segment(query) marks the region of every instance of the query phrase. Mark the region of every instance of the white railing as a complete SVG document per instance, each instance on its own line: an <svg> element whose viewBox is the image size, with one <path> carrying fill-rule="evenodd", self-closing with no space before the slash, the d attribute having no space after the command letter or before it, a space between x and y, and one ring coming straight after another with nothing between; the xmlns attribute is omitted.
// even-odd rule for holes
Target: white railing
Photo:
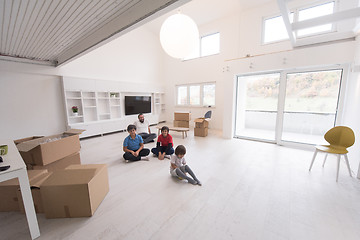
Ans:
<svg viewBox="0 0 360 240"><path fill-rule="evenodd" d="M307 134L316 135L323 135L328 130L334 126L335 113L325 113L303 112L284 112L283 132L287 132ZM274 130L275 128L276 119L277 111L268 111L246 110L244 126L246 128L264 130Z"/></svg>

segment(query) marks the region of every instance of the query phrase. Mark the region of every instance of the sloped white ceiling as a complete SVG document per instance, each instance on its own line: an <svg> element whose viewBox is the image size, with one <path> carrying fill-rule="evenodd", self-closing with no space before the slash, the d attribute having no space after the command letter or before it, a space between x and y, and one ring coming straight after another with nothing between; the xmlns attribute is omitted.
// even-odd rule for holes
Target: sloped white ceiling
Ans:
<svg viewBox="0 0 360 240"><path fill-rule="evenodd" d="M96 45L128 31L136 26L145 22L158 14L162 14L191 0L99 0L95 1L91 0L0 0L0 56L14 60L30 60L37 63L56 65L62 64L89 50Z"/></svg>

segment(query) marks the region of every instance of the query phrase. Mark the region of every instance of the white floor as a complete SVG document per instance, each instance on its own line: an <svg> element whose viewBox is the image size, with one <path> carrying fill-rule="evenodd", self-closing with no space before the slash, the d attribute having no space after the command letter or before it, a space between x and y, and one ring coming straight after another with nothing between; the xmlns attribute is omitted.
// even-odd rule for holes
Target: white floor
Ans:
<svg viewBox="0 0 360 240"><path fill-rule="evenodd" d="M335 158L329 156L326 168L321 168L322 158L316 160L313 169L309 174L308 169L313 152L282 147L272 144L236 139L227 140L221 138L220 133L210 131L208 138L194 137L192 130L184 140L179 133L172 133L176 145L184 144L188 151L186 158L189 164L202 182L203 186L196 186L172 178L169 174L169 160L160 161L152 157L149 162L142 161L126 164L122 159L122 141L127 133L120 133L82 140L81 158L83 164L94 163L107 163L109 173L110 191L92 218L56 219L46 219L43 214L38 214L41 235L39 239L126 239L130 240L145 239L206 239L283 240L290 239L309 240L314 239L360 240L360 179L349 177L344 163L341 164L339 183L335 182ZM0 213L0 239L30 239L24 215L14 212L9 213ZM144 145L150 149L156 144L152 143Z"/></svg>

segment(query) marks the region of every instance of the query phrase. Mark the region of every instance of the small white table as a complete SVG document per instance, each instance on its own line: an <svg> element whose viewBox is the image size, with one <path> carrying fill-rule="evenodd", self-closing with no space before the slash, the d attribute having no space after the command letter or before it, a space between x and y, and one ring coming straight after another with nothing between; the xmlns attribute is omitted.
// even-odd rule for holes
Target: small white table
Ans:
<svg viewBox="0 0 360 240"><path fill-rule="evenodd" d="M29 182L25 164L16 147L12 140L0 140L0 145L8 145L8 153L2 156L3 161L0 166L10 165L10 168L8 170L0 172L0 182L2 182L14 178L18 178L21 192L24 204L26 215L30 232L32 239L39 238L40 234L38 223L35 211Z"/></svg>

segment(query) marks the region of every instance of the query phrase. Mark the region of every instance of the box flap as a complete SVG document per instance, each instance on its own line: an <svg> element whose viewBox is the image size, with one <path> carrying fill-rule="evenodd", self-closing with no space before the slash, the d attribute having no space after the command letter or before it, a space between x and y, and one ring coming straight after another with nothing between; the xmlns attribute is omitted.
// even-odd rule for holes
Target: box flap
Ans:
<svg viewBox="0 0 360 240"><path fill-rule="evenodd" d="M33 137L29 137L20 139L14 140L15 145L19 144L20 143L36 139L44 137L45 136L31 136Z"/></svg>
<svg viewBox="0 0 360 240"><path fill-rule="evenodd" d="M52 173L41 185L41 187L46 186L54 186L69 185L86 184L91 181L91 180L94 176L96 172L96 169L67 169L63 170L59 170Z"/></svg>
<svg viewBox="0 0 360 240"><path fill-rule="evenodd" d="M71 129L66 131L63 133L68 134L76 134L80 135L81 134L85 131L87 130L81 129Z"/></svg>
<svg viewBox="0 0 360 240"><path fill-rule="evenodd" d="M23 152L27 152L36 147L40 144L42 138L38 138L40 139L36 139L20 143L17 145L16 145L18 150Z"/></svg>
<svg viewBox="0 0 360 240"><path fill-rule="evenodd" d="M86 164L84 165L74 164L69 166L65 169L96 169L95 174L96 174L103 168L108 166L105 164Z"/></svg>
<svg viewBox="0 0 360 240"><path fill-rule="evenodd" d="M41 184L53 173L49 172L46 172L48 173L45 173L39 176L31 181L31 186L32 190L34 188L40 188Z"/></svg>
<svg viewBox="0 0 360 240"><path fill-rule="evenodd" d="M208 118L196 118L194 121L194 122L201 123L205 121L210 121L210 119Z"/></svg>
<svg viewBox="0 0 360 240"><path fill-rule="evenodd" d="M46 170L28 170L27 172L30 185L32 185L33 181L40 176L41 176L48 173L48 171ZM18 178L14 178L3 182L0 182L0 186L15 186L19 185L19 183Z"/></svg>
<svg viewBox="0 0 360 240"><path fill-rule="evenodd" d="M40 138L24 142L17 145L18 150L23 152L27 152L42 144L43 144L56 141L66 137L68 137L68 135L60 134L56 134L58 135L54 135Z"/></svg>

